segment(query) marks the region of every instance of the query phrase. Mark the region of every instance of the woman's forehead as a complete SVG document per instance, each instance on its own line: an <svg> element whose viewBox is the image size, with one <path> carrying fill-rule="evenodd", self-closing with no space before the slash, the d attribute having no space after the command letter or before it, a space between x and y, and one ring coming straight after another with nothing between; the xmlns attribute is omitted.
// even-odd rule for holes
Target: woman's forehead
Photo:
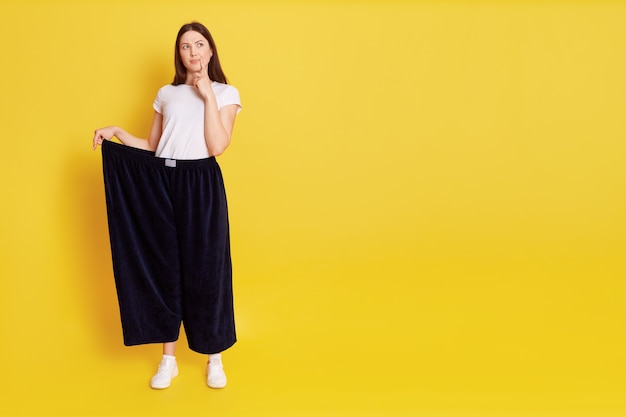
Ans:
<svg viewBox="0 0 626 417"><path fill-rule="evenodd" d="M207 40L203 35L198 32L194 31L186 31L181 37L180 42L183 43L194 43L201 40L203 41L207 41Z"/></svg>

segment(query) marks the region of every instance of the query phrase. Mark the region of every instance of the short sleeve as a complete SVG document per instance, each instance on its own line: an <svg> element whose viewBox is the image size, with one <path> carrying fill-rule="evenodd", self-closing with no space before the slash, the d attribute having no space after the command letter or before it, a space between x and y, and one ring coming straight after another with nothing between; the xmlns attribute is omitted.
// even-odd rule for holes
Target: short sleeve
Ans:
<svg viewBox="0 0 626 417"><path fill-rule="evenodd" d="M241 112L242 106L239 93L236 87L232 86L233 85L228 85L223 94L220 101L220 108L224 106L234 104L239 106L237 113Z"/></svg>
<svg viewBox="0 0 626 417"><path fill-rule="evenodd" d="M163 114L162 109L162 87L157 93L157 94L153 103L153 106L154 110L160 114Z"/></svg>

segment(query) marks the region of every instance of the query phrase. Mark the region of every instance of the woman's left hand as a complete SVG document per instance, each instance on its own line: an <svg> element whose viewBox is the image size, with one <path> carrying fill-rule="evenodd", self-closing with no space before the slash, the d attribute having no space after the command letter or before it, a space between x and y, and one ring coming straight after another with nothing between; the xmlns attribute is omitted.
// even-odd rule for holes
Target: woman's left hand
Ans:
<svg viewBox="0 0 626 417"><path fill-rule="evenodd" d="M194 82L193 84L202 98L206 100L212 92L212 88L211 86L212 82L209 77L208 72L208 62L206 66L200 57L201 63L201 71L194 73Z"/></svg>

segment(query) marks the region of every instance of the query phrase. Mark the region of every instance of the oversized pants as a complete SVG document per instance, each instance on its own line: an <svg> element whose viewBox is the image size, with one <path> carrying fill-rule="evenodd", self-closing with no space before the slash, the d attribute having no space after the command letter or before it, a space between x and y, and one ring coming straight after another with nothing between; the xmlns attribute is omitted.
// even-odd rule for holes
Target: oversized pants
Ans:
<svg viewBox="0 0 626 417"><path fill-rule="evenodd" d="M172 160L155 157L154 153L103 140L102 153L105 192L113 268L125 345L171 342L178 339L182 321L190 349L205 354L218 353L232 346L236 340L233 305L232 276L227 203L221 170L215 158L196 160Z"/></svg>

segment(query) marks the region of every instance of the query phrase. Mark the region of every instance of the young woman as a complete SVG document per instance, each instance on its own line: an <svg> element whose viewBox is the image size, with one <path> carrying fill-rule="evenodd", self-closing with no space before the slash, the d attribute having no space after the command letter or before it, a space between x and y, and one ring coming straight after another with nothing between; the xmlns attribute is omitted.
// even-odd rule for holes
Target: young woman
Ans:
<svg viewBox="0 0 626 417"><path fill-rule="evenodd" d="M125 345L163 343L163 355L156 374L151 379L151 388L160 389L167 388L178 373L175 351L181 324L184 325L190 349L210 356L207 365L207 384L213 388L223 388L227 381L220 354L236 342L234 319L229 232L226 196L220 169L215 157L221 155L229 146L236 116L241 109L238 90L227 83L227 79L222 70L213 38L205 26L193 21L181 27L176 38L175 51L175 75L173 83L160 88L153 104L155 112L148 139L137 138L116 125L97 129L93 139L93 149L102 144L104 180L113 266ZM109 141L116 136L122 144Z"/></svg>

